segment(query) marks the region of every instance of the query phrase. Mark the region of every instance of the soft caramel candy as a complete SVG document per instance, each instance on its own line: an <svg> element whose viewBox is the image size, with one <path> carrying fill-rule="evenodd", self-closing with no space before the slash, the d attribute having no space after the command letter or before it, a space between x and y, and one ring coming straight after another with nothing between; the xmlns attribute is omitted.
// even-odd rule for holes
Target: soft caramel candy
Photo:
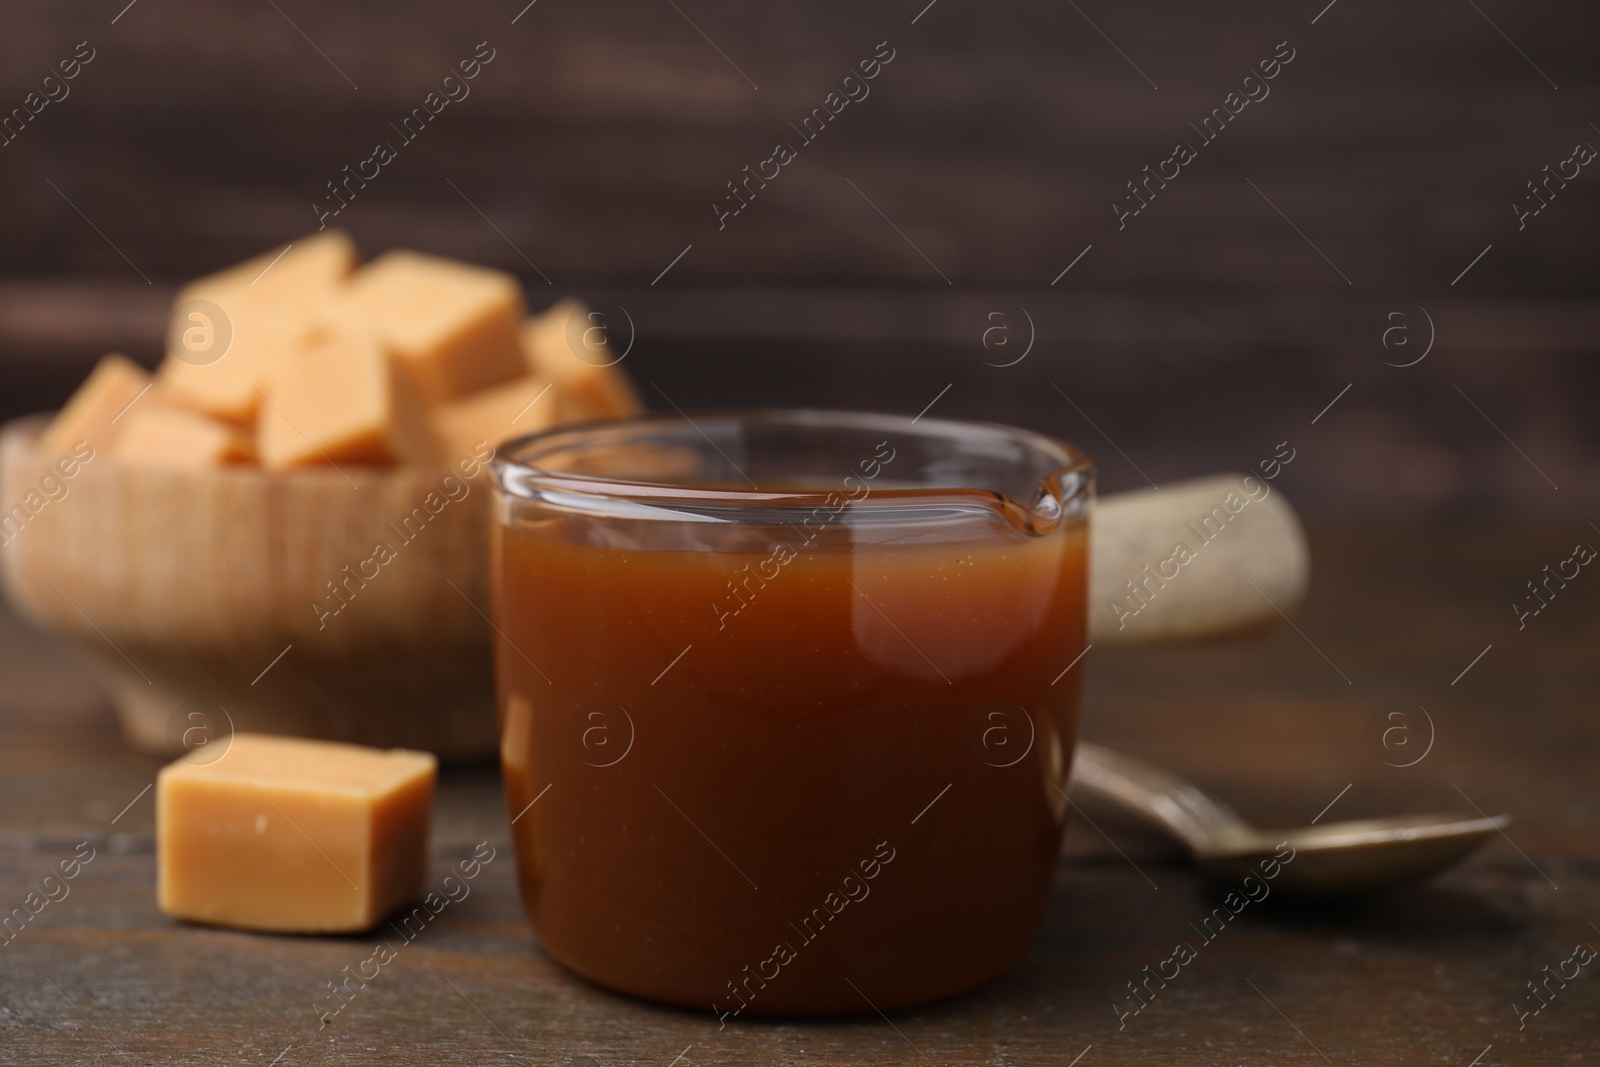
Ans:
<svg viewBox="0 0 1600 1067"><path fill-rule="evenodd" d="M436 451L424 411L390 356L375 340L358 332L337 329L301 353L288 357L279 369L258 416L257 446L262 467L277 470L326 464L380 464L427 461Z"/></svg>
<svg viewBox="0 0 1600 1067"><path fill-rule="evenodd" d="M359 318L393 351L425 401L435 405L514 378L524 371L517 331L524 310L519 283L508 274L407 251L394 251L380 257L354 275L340 309Z"/></svg>
<svg viewBox="0 0 1600 1067"><path fill-rule="evenodd" d="M529 318L521 329L524 357L531 370L554 381L560 397L563 418L573 421L629 417L645 410L628 378L618 365L622 355L611 348L611 324L601 322L578 300L562 300L542 314Z"/></svg>
<svg viewBox="0 0 1600 1067"><path fill-rule="evenodd" d="M129 411L121 420L121 428L109 452L118 462L131 465L185 468L202 468L254 460L255 453L252 439L232 425L192 412L169 406L159 400L147 400Z"/></svg>
<svg viewBox="0 0 1600 1067"><path fill-rule="evenodd" d="M231 342L225 354L211 363L192 363L169 351L157 373L172 402L242 425L248 425L258 412L263 394L269 391L284 361L309 346L322 330L322 315L309 304L278 308L256 294L242 289L215 302L231 329ZM217 330L216 323L200 323L190 328L198 330ZM193 311L189 314L205 317L207 312Z"/></svg>
<svg viewBox="0 0 1600 1067"><path fill-rule="evenodd" d="M178 295L169 327L168 352L159 369L159 376L174 403L243 425L251 422L282 361L308 346L322 332L336 291L356 266L357 252L347 235L332 231L292 242L285 253L269 253L187 285ZM225 352L213 358L213 347L231 337Z"/></svg>
<svg viewBox="0 0 1600 1067"><path fill-rule="evenodd" d="M508 439L546 429L558 422L558 402L548 379L530 375L468 396L434 409L432 413L432 425L440 457L450 460L474 454L479 441L494 446Z"/></svg>
<svg viewBox="0 0 1600 1067"><path fill-rule="evenodd" d="M161 770L157 780L158 905L166 914L191 921L265 931L327 933L366 931L417 894L426 871L429 823L437 763L432 754L239 733L215 759L209 744Z"/></svg>
<svg viewBox="0 0 1600 1067"><path fill-rule="evenodd" d="M230 292L249 289L285 302L291 302L308 291L327 291L346 280L358 264L358 252L351 238L344 231L328 230L295 239L282 249L276 248L230 268L193 280L180 291L177 304L196 297L214 300Z"/></svg>
<svg viewBox="0 0 1600 1067"><path fill-rule="evenodd" d="M169 316L166 355L153 378L124 357L109 355L40 437L40 449L65 455L81 440L130 464L191 468L250 461L272 471L337 464L430 463L477 454L479 442L495 444L564 422L625 417L644 410L611 345L609 322L569 299L527 321L520 286L511 274L399 249L360 267L357 249L347 234L326 230L184 285ZM112 448L130 427L119 424L131 405L142 410L122 447Z"/></svg>
<svg viewBox="0 0 1600 1067"><path fill-rule="evenodd" d="M41 434L37 443L38 450L49 456L67 455L79 441L84 441L97 451L103 451L111 444L129 408L151 384L151 377L139 366L120 354L110 354L101 359L93 371Z"/></svg>

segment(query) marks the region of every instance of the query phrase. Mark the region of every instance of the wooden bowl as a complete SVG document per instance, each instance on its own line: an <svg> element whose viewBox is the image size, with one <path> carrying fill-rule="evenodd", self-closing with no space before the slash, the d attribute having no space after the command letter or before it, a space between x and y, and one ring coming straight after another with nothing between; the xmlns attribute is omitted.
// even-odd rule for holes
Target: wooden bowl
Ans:
<svg viewBox="0 0 1600 1067"><path fill-rule="evenodd" d="M35 416L0 428L0 574L11 603L30 621L75 643L97 662L131 745L164 756L182 749L190 711L214 706L227 714L215 727L423 749L454 760L490 757L496 749L486 567L490 473L485 469L470 480L448 467L350 468L275 473L244 467L187 471L120 466L101 453L64 478L33 444L45 421Z"/></svg>

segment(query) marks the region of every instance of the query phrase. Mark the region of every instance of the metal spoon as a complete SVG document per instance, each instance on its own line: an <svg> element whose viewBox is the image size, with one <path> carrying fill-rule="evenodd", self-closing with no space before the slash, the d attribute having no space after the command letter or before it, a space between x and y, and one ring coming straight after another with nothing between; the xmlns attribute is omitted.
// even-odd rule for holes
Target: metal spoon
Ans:
<svg viewBox="0 0 1600 1067"><path fill-rule="evenodd" d="M1424 879L1463 858L1510 822L1509 816L1414 815L1357 820L1275 830L1259 830L1247 824L1227 806L1164 769L1089 743L1078 743L1071 779L1072 792L1081 797L1092 797L1157 823L1180 841L1203 870L1234 881L1259 872L1258 863L1275 856L1282 842L1294 848L1292 861L1282 863L1275 881L1276 887L1298 895L1325 896L1360 894L1390 889Z"/></svg>

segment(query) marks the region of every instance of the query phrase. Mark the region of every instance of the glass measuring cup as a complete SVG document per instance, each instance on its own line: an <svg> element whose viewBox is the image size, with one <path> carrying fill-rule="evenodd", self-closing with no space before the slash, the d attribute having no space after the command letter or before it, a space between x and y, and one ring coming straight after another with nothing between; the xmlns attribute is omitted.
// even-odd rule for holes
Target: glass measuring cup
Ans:
<svg viewBox="0 0 1600 1067"><path fill-rule="evenodd" d="M999 975L1026 953L1046 914L1064 819L1084 644L1091 461L1076 449L1041 435L987 424L826 411L751 411L635 420L555 430L509 443L499 456L490 559L502 752L523 902L547 952L572 970L618 991L733 1015L884 1009L949 995Z"/></svg>

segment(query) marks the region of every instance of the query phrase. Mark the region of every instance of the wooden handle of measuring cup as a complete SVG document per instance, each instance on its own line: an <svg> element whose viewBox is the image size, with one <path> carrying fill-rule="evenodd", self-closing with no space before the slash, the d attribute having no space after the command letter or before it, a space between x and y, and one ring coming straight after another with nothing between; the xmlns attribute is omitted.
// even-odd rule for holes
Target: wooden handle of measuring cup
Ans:
<svg viewBox="0 0 1600 1067"><path fill-rule="evenodd" d="M1309 552L1302 526L1281 491L1257 476L1226 473L1153 489L1116 494L1099 499L1092 510L1088 640L1098 646L1136 645L1242 633L1266 628L1291 614L1303 596L1309 576Z"/></svg>

